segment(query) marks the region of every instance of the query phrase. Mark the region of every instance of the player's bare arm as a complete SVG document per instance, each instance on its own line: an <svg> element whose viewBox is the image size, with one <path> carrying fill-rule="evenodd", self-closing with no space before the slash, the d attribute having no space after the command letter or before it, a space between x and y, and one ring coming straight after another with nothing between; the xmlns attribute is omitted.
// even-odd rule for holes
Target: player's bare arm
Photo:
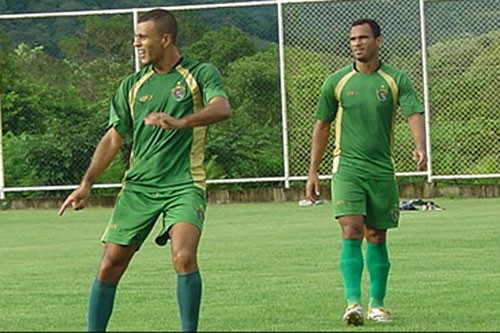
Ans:
<svg viewBox="0 0 500 333"><path fill-rule="evenodd" d="M317 172L318 168L320 164L325 151L327 145L330 132L330 123L325 122L318 120L316 123L313 131L311 149L311 157L307 183L306 184L306 197L309 201L314 202L319 198L320 194L320 189L319 178Z"/></svg>
<svg viewBox="0 0 500 333"><path fill-rule="evenodd" d="M149 114L144 120L146 125L162 127L164 129L178 129L189 128L209 125L224 120L230 117L231 113L230 105L227 99L223 97L218 96L211 99L209 104L204 108L198 112L180 118L176 118L164 113L156 112Z"/></svg>
<svg viewBox="0 0 500 333"><path fill-rule="evenodd" d="M411 134L415 143L415 148L413 152L413 159L417 164L417 170L424 171L426 167L427 161L426 145L425 136L425 122L423 114L412 114L407 119Z"/></svg>
<svg viewBox="0 0 500 333"><path fill-rule="evenodd" d="M110 128L101 140L96 148L91 162L78 188L76 189L69 195L61 206L58 214L63 215L65 211L70 205L76 210L83 209L86 204L86 200L90 195L93 184L97 180L110 164L120 149L122 142L122 137L114 128Z"/></svg>

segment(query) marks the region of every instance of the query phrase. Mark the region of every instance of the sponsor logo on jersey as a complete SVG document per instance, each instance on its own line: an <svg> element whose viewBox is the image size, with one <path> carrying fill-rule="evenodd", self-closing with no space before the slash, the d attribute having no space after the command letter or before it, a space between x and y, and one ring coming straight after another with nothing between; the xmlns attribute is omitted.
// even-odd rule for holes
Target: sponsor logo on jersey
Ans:
<svg viewBox="0 0 500 333"><path fill-rule="evenodd" d="M357 91L347 91L346 94L348 96L353 96L359 94L359 92Z"/></svg>
<svg viewBox="0 0 500 333"><path fill-rule="evenodd" d="M171 90L171 95L174 100L178 102L184 99L186 95L186 88L180 83L182 82L177 82L176 86Z"/></svg>
<svg viewBox="0 0 500 333"><path fill-rule="evenodd" d="M149 95L146 95L139 97L139 101L141 102L145 102L150 100L154 97L153 96L152 94L147 94Z"/></svg>

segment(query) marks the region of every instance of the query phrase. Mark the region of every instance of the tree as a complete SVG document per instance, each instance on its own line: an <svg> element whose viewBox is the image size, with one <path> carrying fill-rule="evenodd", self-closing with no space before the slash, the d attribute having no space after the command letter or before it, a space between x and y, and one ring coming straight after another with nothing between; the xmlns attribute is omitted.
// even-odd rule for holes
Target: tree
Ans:
<svg viewBox="0 0 500 333"><path fill-rule="evenodd" d="M49 185L73 183L78 182L87 166L96 144L105 130L107 119L107 106L100 109L93 109L100 102L88 103L81 98L81 93L72 82L71 67L68 63L45 54L42 47L29 49L26 45L20 45L9 57L8 67L2 74L3 97L2 104L3 126L7 143L5 149L6 165L11 167L5 169L5 178L8 186L48 184ZM19 175L21 170L30 170ZM35 180L36 184L28 183Z"/></svg>
<svg viewBox="0 0 500 333"><path fill-rule="evenodd" d="M254 41L249 35L234 27L225 27L218 30L205 33L201 39L182 49L183 53L192 58L202 61L211 63L217 67L224 74L229 63L234 61L239 58L253 55L257 50Z"/></svg>
<svg viewBox="0 0 500 333"><path fill-rule="evenodd" d="M207 157L216 156L217 163L223 167L229 178L276 176L283 174L282 143L279 80L278 54L276 46L249 57L243 57L228 65L225 86L229 96L233 110L233 116L227 121L218 124L210 130L207 142Z"/></svg>
<svg viewBox="0 0 500 333"><path fill-rule="evenodd" d="M75 36L63 39L59 44L64 56L77 62L84 62L93 60L97 57L105 57L114 62L123 62L130 63L133 56L133 33L131 15L114 15L110 16L87 16L82 19L82 27Z"/></svg>

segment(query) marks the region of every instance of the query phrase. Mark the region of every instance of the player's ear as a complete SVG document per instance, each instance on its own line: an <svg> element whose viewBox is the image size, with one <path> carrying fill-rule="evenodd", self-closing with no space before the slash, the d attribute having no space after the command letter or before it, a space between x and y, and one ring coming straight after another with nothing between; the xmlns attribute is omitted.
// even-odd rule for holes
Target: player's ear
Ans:
<svg viewBox="0 0 500 333"><path fill-rule="evenodd" d="M174 43L173 36L173 35L169 33L165 33L163 36L163 42L164 46L167 46Z"/></svg>
<svg viewBox="0 0 500 333"><path fill-rule="evenodd" d="M377 47L379 47L383 44L384 40L382 36L377 36L375 42L376 40Z"/></svg>

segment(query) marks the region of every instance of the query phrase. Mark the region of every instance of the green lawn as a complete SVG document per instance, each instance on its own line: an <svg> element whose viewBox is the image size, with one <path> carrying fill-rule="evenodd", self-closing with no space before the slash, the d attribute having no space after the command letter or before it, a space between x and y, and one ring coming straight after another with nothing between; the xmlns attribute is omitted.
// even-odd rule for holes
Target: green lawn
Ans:
<svg viewBox="0 0 500 333"><path fill-rule="evenodd" d="M200 248L199 260L204 284L202 308L199 327L201 331L344 331L348 329L340 319L345 305L338 264L340 243L339 226L332 220L330 203L312 207L300 207L295 203L209 205L205 230ZM495 331L499 329L500 259L499 251L500 227L500 199L446 199L434 199L445 211L403 211L400 228L389 231L388 242L392 265L386 304L393 312L394 322L386 324L367 323L349 331ZM88 291L102 251L99 239L111 211L107 209L86 209L78 212L69 211L62 217L49 210L0 211L0 331L84 331ZM108 329L112 331L175 331L180 329L175 295L175 275L170 262L169 248L155 246L152 234L130 266L119 287L114 311ZM364 297L366 301L367 279L364 275Z"/></svg>

